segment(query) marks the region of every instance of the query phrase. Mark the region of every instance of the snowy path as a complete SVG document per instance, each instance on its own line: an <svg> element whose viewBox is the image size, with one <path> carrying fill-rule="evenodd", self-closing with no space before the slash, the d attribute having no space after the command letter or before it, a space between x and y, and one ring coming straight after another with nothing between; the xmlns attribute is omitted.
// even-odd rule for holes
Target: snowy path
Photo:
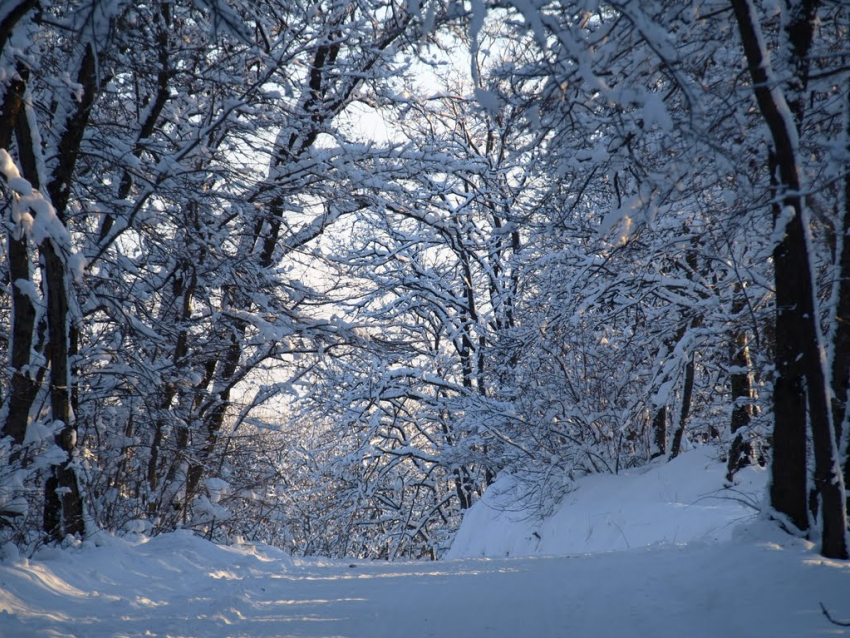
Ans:
<svg viewBox="0 0 850 638"><path fill-rule="evenodd" d="M269 547L219 548L182 532L135 544L114 540L108 546L68 551L47 550L31 561L21 559L0 564L0 637L9 638L73 636L79 638L116 637L349 637L544 637L645 636L649 638L680 637L801 637L850 635L850 631L829 625L818 610L821 601L838 616L850 616L850 562L823 561L801 542L774 544L742 539L724 543L670 546L570 557L483 559L414 563L342 563L330 561L296 561Z"/></svg>

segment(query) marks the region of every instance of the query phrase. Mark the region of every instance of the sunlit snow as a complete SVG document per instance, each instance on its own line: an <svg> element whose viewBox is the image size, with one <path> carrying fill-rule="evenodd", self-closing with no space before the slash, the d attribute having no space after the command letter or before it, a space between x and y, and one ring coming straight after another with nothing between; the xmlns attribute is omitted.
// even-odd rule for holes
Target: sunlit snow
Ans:
<svg viewBox="0 0 850 638"><path fill-rule="evenodd" d="M765 471L746 470L733 490L723 490L723 467L709 452L696 450L670 464L660 463L621 475L587 477L546 520L493 508L509 494L488 498L471 510L451 555L503 556L409 563L293 559L277 549L246 543L218 547L185 531L154 537L106 537L64 550L43 548L31 560L11 554L0 565L0 636L7 638L42 637L314 637L547 637L640 636L653 637L802 637L848 635L850 630L830 624L820 611L821 602L837 617L850 616L850 562L823 560L811 544L786 535L743 503L761 497Z"/></svg>

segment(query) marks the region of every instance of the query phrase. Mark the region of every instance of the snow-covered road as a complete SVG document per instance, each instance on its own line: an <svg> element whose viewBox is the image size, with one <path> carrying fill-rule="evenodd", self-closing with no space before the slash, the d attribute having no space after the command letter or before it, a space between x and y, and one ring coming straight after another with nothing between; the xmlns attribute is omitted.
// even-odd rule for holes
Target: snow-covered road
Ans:
<svg viewBox="0 0 850 638"><path fill-rule="evenodd" d="M581 556L483 559L412 563L297 561L270 547L218 547L182 532L134 544L114 539L105 547L42 551L35 559L0 563L0 636L8 638L73 636L79 638L114 637L357 637L559 637L625 636L711 638L720 637L803 637L850 635L850 631L829 624L818 609L821 601L837 615L850 615L850 563L821 560L804 542L776 544L740 538L727 543L663 546Z"/></svg>
<svg viewBox="0 0 850 638"><path fill-rule="evenodd" d="M765 470L751 467L740 473L732 490L722 488L726 468L707 448L694 450L669 463L660 462L615 476L586 476L550 516L542 519L515 509L509 492L493 488L469 511L449 555L458 560L408 563L295 560L276 548L252 545L216 546L185 531L158 536L118 538L102 533L80 546L67 549L43 548L31 559L17 557L13 546L0 549L0 638L284 638L456 638L778 638L850 635L850 629L831 625L820 612L821 602L838 618L850 620L850 561L831 561L820 558L811 544L784 534L750 507L764 492Z"/></svg>

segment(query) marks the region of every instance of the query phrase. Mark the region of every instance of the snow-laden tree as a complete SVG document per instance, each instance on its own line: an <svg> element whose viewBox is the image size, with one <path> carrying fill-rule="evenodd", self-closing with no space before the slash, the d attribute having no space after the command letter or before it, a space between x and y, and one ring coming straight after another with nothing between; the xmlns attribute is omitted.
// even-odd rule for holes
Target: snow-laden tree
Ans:
<svg viewBox="0 0 850 638"><path fill-rule="evenodd" d="M755 460L757 433L755 379L749 366L766 319L764 277L753 280L748 268L764 262L766 240L740 247L741 238L755 226L730 219L739 195L711 152L690 190L668 185L671 171L682 180L701 150L693 133L690 140L678 139L665 106L633 90L626 107L605 98L576 75L561 83L551 77L558 62L536 52L529 34L497 18L476 33L476 67L466 81L446 74L443 93L412 86L385 97L389 117L411 145L375 164L371 174L382 178L381 188L361 196L363 207L336 242L335 259L353 289L343 305L365 336L360 347L324 359L317 371L320 381L305 392L305 424L320 413L329 438L343 442L337 455L322 444L323 474L347 479L311 484L352 521L352 529L376 531L360 552L384 538L391 557L405 535L418 556L435 546L421 513L451 522L500 471L522 479L525 501L546 509L577 475L640 465L659 455L676 455L689 440L732 439L721 421L737 422L734 468ZM645 82L658 68L638 65L631 82ZM623 35L642 41L627 24Z"/></svg>
<svg viewBox="0 0 850 638"><path fill-rule="evenodd" d="M361 188L362 173L348 170L372 153L340 136L334 123L369 79L383 77L399 48L410 45L447 14L433 2L414 12L392 2L298 4L273 2L133 3L104 0L43 7L33 2L6 3L0 16L3 64L2 133L6 272L9 278L9 374L5 381L3 425L9 463L4 520L11 523L25 513L20 489L39 483L45 471L44 530L51 539L83 533L86 519L111 528L143 516L157 529L228 515L210 500L223 491L230 443L223 437L290 376L304 373L290 355L345 341L349 336L317 307L325 299L312 288L300 264L310 245L331 223L361 206L344 194ZM268 375L277 368L266 387L237 387L260 371Z"/></svg>
<svg viewBox="0 0 850 638"><path fill-rule="evenodd" d="M798 528L808 529L806 426L814 442L814 492L820 498L824 554L845 556L845 508L837 454L845 429L836 421L843 418L847 363L842 350L843 261L835 237L842 235L846 168L845 130L841 114L846 110L846 8L833 3L789 2L777 7L750 2L558 3L515 3L517 32L533 39L539 50L537 61L506 73L531 80L531 93L540 109L539 121L567 143L549 144L552 160L573 183L573 191L586 200L594 180L608 183L615 195L595 204L596 213L602 212L601 230L636 254L634 243L645 241L661 286L640 286L642 294L680 297L686 328L664 327L650 352L678 351L684 395L688 396L693 373L685 345L694 349L699 332L716 335L724 317L749 320L725 331L731 383L733 444L730 477L741 458L740 426L752 421L752 411L743 411L753 394L752 382L745 368L752 360L750 344L760 343L774 357L775 373L760 375L772 384L774 430L772 506L779 516ZM732 299L727 312L694 317L694 310L708 302L711 288L716 299ZM661 374L650 404L653 411L662 409L670 374ZM694 296L677 294L675 281L708 284ZM776 321L759 321L764 291L776 309ZM657 411L654 419L658 445L666 417ZM678 276L668 271L681 247ZM682 226L663 244L670 223ZM670 320L675 303L658 319ZM623 277L632 281L639 271L627 270ZM643 313L655 305L639 302Z"/></svg>
<svg viewBox="0 0 850 638"><path fill-rule="evenodd" d="M772 459L771 509L787 526L822 531L824 554L844 556L848 359L848 170L847 9L841 3L726 1L476 3L404 3L391 0L300 2L220 0L139 3L105 0L51 4L14 0L0 7L0 168L3 214L0 350L8 362L2 377L0 518L7 533L31 542L39 526L51 541L95 529L192 527L218 539L237 534L285 545L295 552L388 557L436 556L446 547L461 515L499 474L512 475L526 501L544 510L583 472L610 472L675 455L693 443L718 442L728 459L730 483L743 465ZM363 140L357 117L385 117L390 141Z"/></svg>
<svg viewBox="0 0 850 638"><path fill-rule="evenodd" d="M769 150L768 168L771 178L771 205L776 235L773 256L776 286L777 377L774 386L775 451L771 503L800 529L809 527L806 509L806 420L810 430L815 463L814 488L820 502L819 518L822 529L822 553L828 557L848 557L846 500L839 451L842 440L841 405L847 395L845 355L830 347L838 387L830 383L830 366L824 355L826 343L819 320L816 272L819 265L813 235L818 224L811 215L826 200L832 200L835 211L846 209L846 194L831 186L832 180L846 181L846 144L836 153L830 149L830 134L847 137L836 116L847 106L846 87L839 87L831 76L838 71L835 61L847 56L846 37L848 15L845 7L821 6L819 2L789 2L782 12L771 43L764 31L771 28L771 17L749 2L731 1L756 103L767 132L764 141ZM843 257L833 249L835 292L826 309L828 323L837 322L831 336L840 343L847 319L836 315L835 299L847 294ZM833 232L844 235L844 220L840 214L833 217ZM834 396L834 411L829 407Z"/></svg>

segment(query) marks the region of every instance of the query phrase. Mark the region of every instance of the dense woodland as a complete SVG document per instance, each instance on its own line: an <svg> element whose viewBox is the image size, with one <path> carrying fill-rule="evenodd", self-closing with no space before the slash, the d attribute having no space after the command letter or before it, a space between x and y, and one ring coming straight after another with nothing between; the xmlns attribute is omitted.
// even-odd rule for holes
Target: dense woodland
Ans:
<svg viewBox="0 0 850 638"><path fill-rule="evenodd" d="M444 553L463 514L500 475L518 480L517 505L545 515L578 476L660 462L693 445L713 444L728 461L728 483L748 463L770 464L773 477L764 510L789 532L809 535L828 557L847 557L847 412L850 330L850 6L840 0L471 1L431 0L1 0L0 13L1 358L0 540L27 548L99 531L156 533L186 527L223 543L239 537L278 545L294 553L385 558L434 558Z"/></svg>

